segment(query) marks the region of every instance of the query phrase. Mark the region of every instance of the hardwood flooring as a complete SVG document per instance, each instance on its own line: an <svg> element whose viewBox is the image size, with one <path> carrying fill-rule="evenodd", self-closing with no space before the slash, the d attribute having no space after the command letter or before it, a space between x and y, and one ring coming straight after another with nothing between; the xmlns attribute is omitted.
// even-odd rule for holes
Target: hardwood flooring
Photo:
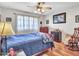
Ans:
<svg viewBox="0 0 79 59"><path fill-rule="evenodd" d="M79 51L72 51L67 48L69 47L63 44L64 43L59 43L55 42L55 48L53 48L52 52L51 49L50 49L42 54L40 55L43 56L79 56Z"/></svg>

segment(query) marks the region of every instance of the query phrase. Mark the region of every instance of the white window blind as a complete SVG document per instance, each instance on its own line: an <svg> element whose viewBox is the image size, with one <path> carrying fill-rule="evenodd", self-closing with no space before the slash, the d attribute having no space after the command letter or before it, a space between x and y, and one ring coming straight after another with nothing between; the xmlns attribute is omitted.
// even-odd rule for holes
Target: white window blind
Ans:
<svg viewBox="0 0 79 59"><path fill-rule="evenodd" d="M24 16L24 28L25 30L29 28L29 21L27 16Z"/></svg>
<svg viewBox="0 0 79 59"><path fill-rule="evenodd" d="M38 20L39 22L38 18L34 17L25 16L19 15L17 15L17 31L32 30L38 30L38 23L39 25Z"/></svg>
<svg viewBox="0 0 79 59"><path fill-rule="evenodd" d="M17 18L17 29L18 31L22 31L23 29L23 16L18 15Z"/></svg>
<svg viewBox="0 0 79 59"><path fill-rule="evenodd" d="M37 30L38 29L38 25L39 21L38 23L38 18L34 18L34 29Z"/></svg>
<svg viewBox="0 0 79 59"><path fill-rule="evenodd" d="M33 20L34 22L33 17L29 17L29 20L30 24L29 22L30 26L30 30L33 30L34 25Z"/></svg>

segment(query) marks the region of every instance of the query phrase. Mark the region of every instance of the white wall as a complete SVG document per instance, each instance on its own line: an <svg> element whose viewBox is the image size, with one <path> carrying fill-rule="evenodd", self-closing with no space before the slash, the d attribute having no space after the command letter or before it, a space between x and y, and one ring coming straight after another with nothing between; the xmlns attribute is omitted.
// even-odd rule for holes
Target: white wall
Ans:
<svg viewBox="0 0 79 59"><path fill-rule="evenodd" d="M49 25L45 24L45 26L50 26L48 27L58 29L62 30L67 33L72 34L73 34L73 30L75 27L79 27L79 23L75 23L75 15L79 15L79 7L75 7L73 8L62 10L57 12L57 11L53 13L46 16L45 20L49 19L47 20L49 20ZM60 13L64 13L62 12L66 12L66 23L57 24L53 24L53 15Z"/></svg>
<svg viewBox="0 0 79 59"><path fill-rule="evenodd" d="M60 11L56 11L46 16L45 20L49 19L49 25L45 24L45 26L49 26L49 28L51 32L53 30L53 27L54 29L60 29L61 31L64 31L64 32L72 35L74 33L74 29L75 27L79 27L79 23L75 23L75 15L79 15L79 7L69 8L70 9L60 10ZM62 24L53 24L53 15L61 13L66 12L66 23L62 23ZM63 35L63 34L62 34ZM64 37L64 36L63 36ZM64 41L64 40L63 41Z"/></svg>
<svg viewBox="0 0 79 59"><path fill-rule="evenodd" d="M15 13L17 14L26 15L30 16L39 17L39 22L41 18L42 21L41 16L42 18L42 16L35 14L23 11L13 9L3 8L5 7L0 7L0 9L1 21L5 21L6 19L6 17L11 17L12 19L12 23L11 21L13 29L15 32L16 30L16 26L15 22L16 24ZM29 32L28 30L27 32ZM39 24L39 26L40 26L40 25Z"/></svg>

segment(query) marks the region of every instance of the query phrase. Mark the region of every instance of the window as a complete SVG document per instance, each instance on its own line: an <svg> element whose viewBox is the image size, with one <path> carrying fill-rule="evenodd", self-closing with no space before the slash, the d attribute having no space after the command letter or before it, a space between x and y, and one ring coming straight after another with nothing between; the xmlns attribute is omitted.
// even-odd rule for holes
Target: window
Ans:
<svg viewBox="0 0 79 59"><path fill-rule="evenodd" d="M17 15L17 31L18 31L31 30L38 30L38 18L26 16Z"/></svg>
<svg viewBox="0 0 79 59"><path fill-rule="evenodd" d="M18 31L22 31L23 29L23 16L18 15L17 18L17 29Z"/></svg>
<svg viewBox="0 0 79 59"><path fill-rule="evenodd" d="M34 22L33 17L29 17L29 20L30 24L29 22L30 26L30 30L33 29L34 25L33 20Z"/></svg>
<svg viewBox="0 0 79 59"><path fill-rule="evenodd" d="M24 28L25 30L29 28L29 24L28 17L26 16L24 16Z"/></svg>
<svg viewBox="0 0 79 59"><path fill-rule="evenodd" d="M38 28L38 18L34 18L34 29L37 30Z"/></svg>

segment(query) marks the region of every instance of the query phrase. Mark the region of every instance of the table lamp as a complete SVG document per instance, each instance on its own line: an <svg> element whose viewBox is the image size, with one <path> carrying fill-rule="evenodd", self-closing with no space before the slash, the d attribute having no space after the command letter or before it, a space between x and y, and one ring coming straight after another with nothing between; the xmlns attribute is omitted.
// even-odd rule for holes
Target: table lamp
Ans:
<svg viewBox="0 0 79 59"><path fill-rule="evenodd" d="M4 44L6 49L7 49L7 36L13 35L14 34L14 31L13 30L10 22L2 22L2 23L0 23L0 36L1 36L1 40L0 39L1 47L2 47L2 44ZM1 52L2 50L0 52L3 53ZM1 49L3 49L1 48Z"/></svg>
<svg viewBox="0 0 79 59"><path fill-rule="evenodd" d="M2 47L1 42L1 34L3 27L4 23L0 22L0 54L1 56L1 51Z"/></svg>

